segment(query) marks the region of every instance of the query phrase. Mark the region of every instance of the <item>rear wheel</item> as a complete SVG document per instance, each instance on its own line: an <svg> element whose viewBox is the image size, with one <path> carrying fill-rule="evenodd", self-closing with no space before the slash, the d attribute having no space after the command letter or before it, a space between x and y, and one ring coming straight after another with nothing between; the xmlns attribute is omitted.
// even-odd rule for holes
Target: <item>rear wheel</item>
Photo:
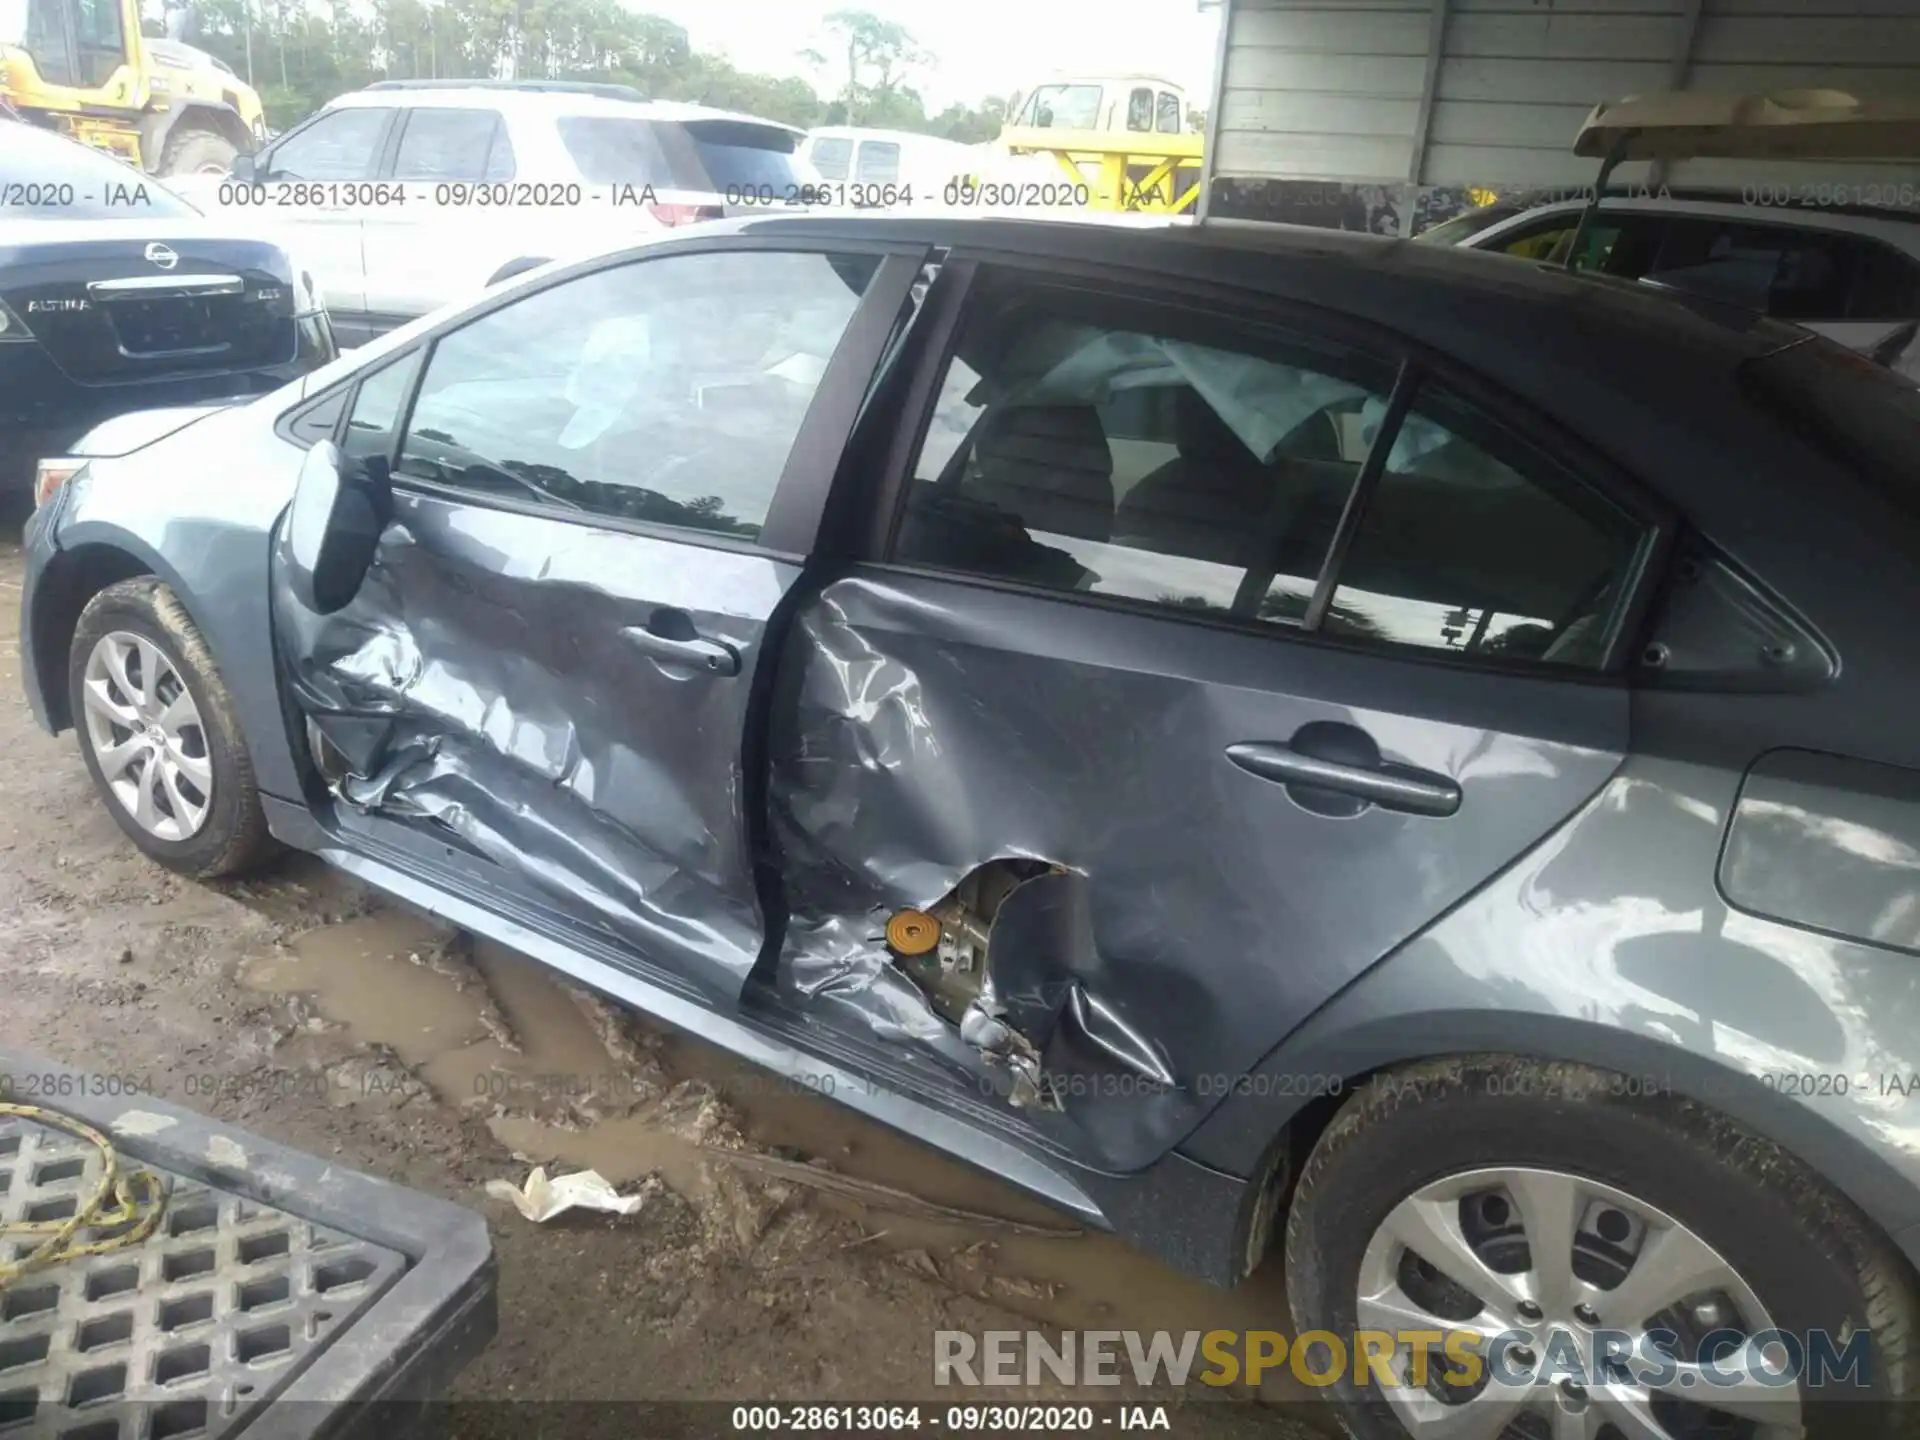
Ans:
<svg viewBox="0 0 1920 1440"><path fill-rule="evenodd" d="M166 867L201 879L251 868L273 849L231 696L199 633L171 590L151 576L111 585L93 598L82 612L72 643L69 666L70 701L80 748L91 777L115 821L144 853Z"/></svg>
<svg viewBox="0 0 1920 1440"><path fill-rule="evenodd" d="M1909 1268L1856 1211L1791 1156L1702 1107L1587 1068L1488 1056L1429 1063L1370 1082L1336 1117L1306 1164L1287 1223L1289 1297L1298 1331L1327 1330L1351 1343L1356 1332L1471 1332L1492 1363L1470 1373L1435 1344L1424 1367L1415 1365L1412 1344L1382 1344L1379 1369L1350 1358L1335 1388L1350 1433L1365 1440L1799 1440L1799 1436L1868 1437L1903 1433L1892 1409L1913 1392L1910 1329L1915 1300ZM1863 1360L1858 1375L1813 1386L1795 1375L1794 1354L1819 1344Z"/></svg>
<svg viewBox="0 0 1920 1440"><path fill-rule="evenodd" d="M195 128L186 130L177 130L169 136L164 148L158 173L162 177L186 174L228 175L239 148L230 140L216 131Z"/></svg>

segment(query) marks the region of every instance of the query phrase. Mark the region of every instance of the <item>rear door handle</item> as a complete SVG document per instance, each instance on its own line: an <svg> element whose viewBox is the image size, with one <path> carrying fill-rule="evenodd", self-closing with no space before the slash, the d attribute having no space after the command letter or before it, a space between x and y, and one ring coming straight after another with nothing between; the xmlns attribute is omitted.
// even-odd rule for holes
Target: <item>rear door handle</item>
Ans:
<svg viewBox="0 0 1920 1440"><path fill-rule="evenodd" d="M1290 797L1310 812L1335 817L1358 814L1369 805L1410 814L1443 818L1458 812L1462 797L1459 785L1447 777L1382 760L1371 764L1357 764L1323 758L1299 749L1297 736L1295 744L1242 743L1229 746L1226 753L1231 762L1255 776L1287 785ZM1329 806L1318 800L1327 792L1365 802L1361 805Z"/></svg>
<svg viewBox="0 0 1920 1440"><path fill-rule="evenodd" d="M690 619L678 610L657 611L647 627L623 627L621 635L668 672L688 671L720 677L736 677L740 670L740 656L731 646L693 634ZM664 630L684 630L686 634L661 633Z"/></svg>

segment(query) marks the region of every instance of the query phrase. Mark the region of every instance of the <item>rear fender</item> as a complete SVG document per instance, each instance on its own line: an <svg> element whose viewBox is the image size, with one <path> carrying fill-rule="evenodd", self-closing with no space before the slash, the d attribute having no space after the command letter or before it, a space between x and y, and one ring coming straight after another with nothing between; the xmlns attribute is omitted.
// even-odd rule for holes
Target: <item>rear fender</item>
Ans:
<svg viewBox="0 0 1920 1440"><path fill-rule="evenodd" d="M1429 1057L1488 1052L1584 1063L1614 1073L1627 1093L1675 1096L1710 1108L1790 1150L1835 1186L1920 1264L1920 1041L1910 957L1740 912L1723 903L1715 878L1722 837L1742 776L1736 771L1636 756L1576 818L1504 875L1357 981L1270 1053L1180 1146L1181 1154L1232 1175L1253 1176L1290 1125L1295 1158L1350 1093L1382 1070Z"/></svg>

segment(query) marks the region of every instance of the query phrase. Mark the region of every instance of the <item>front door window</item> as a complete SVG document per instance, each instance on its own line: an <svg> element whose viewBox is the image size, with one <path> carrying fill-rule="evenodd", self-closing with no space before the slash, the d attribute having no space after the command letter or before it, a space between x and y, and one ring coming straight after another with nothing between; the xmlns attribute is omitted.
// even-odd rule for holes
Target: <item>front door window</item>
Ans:
<svg viewBox="0 0 1920 1440"><path fill-rule="evenodd" d="M750 540L759 536L794 439L831 357L878 263L873 258L743 251L678 256L617 266L534 293L455 330L435 345L398 459L398 472L479 495Z"/></svg>

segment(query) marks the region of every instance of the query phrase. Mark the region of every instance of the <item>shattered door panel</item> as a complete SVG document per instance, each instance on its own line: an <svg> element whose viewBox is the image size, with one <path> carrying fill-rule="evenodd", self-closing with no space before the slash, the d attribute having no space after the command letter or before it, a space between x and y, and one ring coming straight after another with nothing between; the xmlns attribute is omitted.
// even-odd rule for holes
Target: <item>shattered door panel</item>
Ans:
<svg viewBox="0 0 1920 1440"><path fill-rule="evenodd" d="M279 628L318 763L338 800L368 814L453 839L487 858L562 912L595 925L647 958L726 998L738 994L763 940L743 815L740 738L766 620L793 578L793 566L736 551L683 544L402 492L365 585L349 607L324 619L305 612L276 584ZM654 626L667 611L739 658L737 675L717 675L659 658L623 632Z"/></svg>
<svg viewBox="0 0 1920 1440"><path fill-rule="evenodd" d="M792 918L778 962L783 993L826 1019L945 1057L959 1077L1000 1078L995 1090L1091 1164L1132 1170L1158 1159L1283 1036L1343 986L1542 838L1596 792L1617 765L1626 738L1626 697L1612 689L1434 667L926 577L873 572L833 582L800 611L785 645L773 726L772 821ZM1445 819L1373 808L1340 818L1313 812L1227 758L1230 745L1284 742L1309 724L1333 721L1368 731L1386 759L1457 781L1464 801ZM982 928L962 914L961 933L985 928L984 953L968 1008L969 959L930 949L981 872L1012 865L1025 871ZM1038 1096L1017 1084L1031 1060Z"/></svg>

